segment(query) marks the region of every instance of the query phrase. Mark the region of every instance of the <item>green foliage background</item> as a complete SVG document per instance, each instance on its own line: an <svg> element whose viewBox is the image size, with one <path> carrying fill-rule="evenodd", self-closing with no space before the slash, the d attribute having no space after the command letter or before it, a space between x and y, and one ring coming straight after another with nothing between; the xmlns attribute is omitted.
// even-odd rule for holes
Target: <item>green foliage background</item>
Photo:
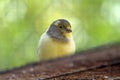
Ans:
<svg viewBox="0 0 120 80"><path fill-rule="evenodd" d="M54 20L61 18L67 19L71 24L73 29L73 33L77 48L77 51L86 50L86 49L94 47L108 43L112 43L120 41L120 0L0 0L0 70L10 69L11 68L16 67L32 62L37 61L37 56L36 51L38 43L40 36L49 26Z"/></svg>

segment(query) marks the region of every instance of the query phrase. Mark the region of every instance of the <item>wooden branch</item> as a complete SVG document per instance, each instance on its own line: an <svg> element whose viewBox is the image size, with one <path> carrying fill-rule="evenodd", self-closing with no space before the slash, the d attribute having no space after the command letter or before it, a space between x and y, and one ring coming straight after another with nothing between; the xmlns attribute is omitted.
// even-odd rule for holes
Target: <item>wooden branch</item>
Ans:
<svg viewBox="0 0 120 80"><path fill-rule="evenodd" d="M59 77L67 76L73 74L84 72L86 72L92 70L98 70L96 69L107 67L112 65L119 64L120 62L120 44L114 44L116 45L112 45L102 46L98 48L86 51L80 52L80 54L78 54L71 56L66 57L53 60L48 61L44 61L39 63L30 64L23 67L7 71L3 72L0 73L0 80L8 79L8 80L12 78L14 79L27 80L44 80L53 79L57 78L57 80L59 79ZM117 73L117 75L120 75L120 73ZM119 67L118 69L120 69ZM120 65L119 66L120 68Z"/></svg>

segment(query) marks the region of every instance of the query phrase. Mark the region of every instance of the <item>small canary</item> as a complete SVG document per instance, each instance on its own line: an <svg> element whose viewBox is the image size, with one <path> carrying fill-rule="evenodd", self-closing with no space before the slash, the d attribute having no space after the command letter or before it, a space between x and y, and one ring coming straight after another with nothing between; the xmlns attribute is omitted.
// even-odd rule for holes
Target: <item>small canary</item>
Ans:
<svg viewBox="0 0 120 80"><path fill-rule="evenodd" d="M55 21L50 25L50 26L45 33L43 33L39 41L37 53L38 53L38 57L40 61L43 60L47 60L56 58L70 55L75 53L75 43L73 39L71 26L69 22L67 20L63 19L59 19Z"/></svg>

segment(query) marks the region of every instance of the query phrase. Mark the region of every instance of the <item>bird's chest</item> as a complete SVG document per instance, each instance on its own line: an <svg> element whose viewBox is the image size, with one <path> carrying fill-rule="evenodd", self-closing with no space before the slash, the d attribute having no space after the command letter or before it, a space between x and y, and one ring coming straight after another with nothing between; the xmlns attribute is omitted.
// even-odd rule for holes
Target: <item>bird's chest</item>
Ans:
<svg viewBox="0 0 120 80"><path fill-rule="evenodd" d="M60 57L67 56L73 54L75 51L75 47L74 40L72 39L68 42L66 43L60 42L56 40L52 40L54 39L52 38L47 35L42 35L42 36L39 43L38 50L39 59L42 60L46 60L55 58Z"/></svg>
<svg viewBox="0 0 120 80"><path fill-rule="evenodd" d="M64 43L66 42L61 42L50 39L51 40L47 41L46 45L49 49L48 50L51 54L55 54L57 56L63 56L71 54L74 52L74 42L72 40L68 42Z"/></svg>

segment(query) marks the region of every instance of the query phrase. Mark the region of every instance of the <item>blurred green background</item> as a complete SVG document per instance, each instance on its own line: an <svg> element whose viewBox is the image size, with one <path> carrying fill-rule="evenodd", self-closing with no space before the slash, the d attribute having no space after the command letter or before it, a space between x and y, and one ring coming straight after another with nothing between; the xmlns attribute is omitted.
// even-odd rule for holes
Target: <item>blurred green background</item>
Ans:
<svg viewBox="0 0 120 80"><path fill-rule="evenodd" d="M110 43L112 43L120 41L120 0L0 0L0 70L10 69L11 68L16 67L27 64L28 63L37 61L37 55L36 51L38 44L39 39L41 35L49 26L54 20L61 18L67 19L71 24L72 25L73 33L77 48L77 52L105 44Z"/></svg>

